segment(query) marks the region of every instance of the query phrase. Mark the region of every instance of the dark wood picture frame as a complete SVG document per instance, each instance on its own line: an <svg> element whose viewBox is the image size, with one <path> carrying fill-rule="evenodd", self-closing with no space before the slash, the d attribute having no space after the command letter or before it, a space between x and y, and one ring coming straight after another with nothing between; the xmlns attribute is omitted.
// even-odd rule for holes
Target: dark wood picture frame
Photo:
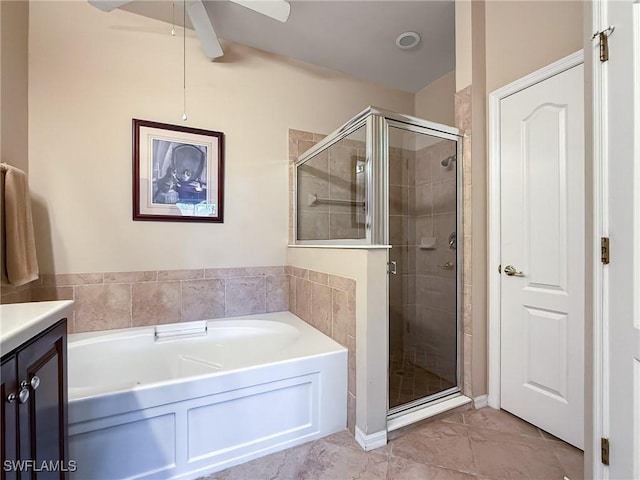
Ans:
<svg viewBox="0 0 640 480"><path fill-rule="evenodd" d="M133 119L133 220L152 221L202 222L223 223L224 188L224 134L220 132L138 119Z"/></svg>

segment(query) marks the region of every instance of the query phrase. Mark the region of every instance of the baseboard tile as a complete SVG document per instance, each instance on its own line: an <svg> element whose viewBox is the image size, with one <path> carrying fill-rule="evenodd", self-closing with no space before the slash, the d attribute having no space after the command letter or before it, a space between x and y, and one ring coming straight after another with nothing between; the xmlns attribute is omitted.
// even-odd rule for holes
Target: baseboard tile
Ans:
<svg viewBox="0 0 640 480"><path fill-rule="evenodd" d="M387 432L384 430L368 435L364 434L356 425L355 430L355 438L359 445L366 451L368 451L385 446L387 443Z"/></svg>
<svg viewBox="0 0 640 480"><path fill-rule="evenodd" d="M473 399L474 407L476 409L484 408L485 407L489 406L488 397L488 395L484 394L486 395L481 395Z"/></svg>

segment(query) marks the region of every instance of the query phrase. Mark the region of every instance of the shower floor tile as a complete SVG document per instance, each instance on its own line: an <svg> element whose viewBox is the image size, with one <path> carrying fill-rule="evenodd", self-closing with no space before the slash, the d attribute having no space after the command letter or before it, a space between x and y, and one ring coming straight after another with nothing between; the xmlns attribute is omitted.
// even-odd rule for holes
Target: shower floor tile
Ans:
<svg viewBox="0 0 640 480"><path fill-rule="evenodd" d="M413 349L394 350L390 354L389 377L389 407L392 408L439 392L455 386L455 384L441 377L436 358L425 354L420 355ZM429 369L424 368L417 363L429 366Z"/></svg>

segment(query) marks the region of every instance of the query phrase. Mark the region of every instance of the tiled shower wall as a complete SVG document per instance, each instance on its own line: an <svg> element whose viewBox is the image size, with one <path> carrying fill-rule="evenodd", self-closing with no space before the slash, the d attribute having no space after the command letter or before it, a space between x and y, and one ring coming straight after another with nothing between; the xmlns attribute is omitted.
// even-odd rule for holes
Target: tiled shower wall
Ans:
<svg viewBox="0 0 640 480"><path fill-rule="evenodd" d="M325 135L297 130L289 129L288 135L289 167L289 231L288 240L290 244L294 244L294 232L295 218L297 207L296 208L295 177L295 163L298 159L298 156L308 150L321 140L327 136Z"/></svg>
<svg viewBox="0 0 640 480"><path fill-rule="evenodd" d="M449 246L449 236L457 232L456 205L456 162L452 161L447 167L443 166L440 161L456 154L456 143L449 140L441 140L417 151L415 157L415 174L412 179L415 186L415 234L409 248L415 263L414 269L415 275L415 304L408 319L411 335L409 344L416 353L416 363L452 383L456 382L457 336L456 307L457 303L456 250ZM427 248L423 247L431 239L435 239L435 246Z"/></svg>
<svg viewBox="0 0 640 480"><path fill-rule="evenodd" d="M415 189L413 179L415 175L415 151L390 146L389 153L389 224L390 234L389 241L392 246L389 252L389 260L397 263L397 275L389 275L389 344L390 352L398 352L402 356L407 333L407 319L415 317L415 252L408 246L415 244L416 219L414 214L415 208Z"/></svg>
<svg viewBox="0 0 640 480"><path fill-rule="evenodd" d="M356 173L356 166L365 162L364 142L344 138L316 155L298 169L298 183L299 193L295 210L298 215L298 234L300 240L316 240L365 238L365 210L357 204L364 201L365 188L364 173ZM290 154L291 162L295 162L299 156L316 143L323 136L294 130L290 130ZM292 165L291 176L291 184L293 188L294 172ZM355 202L352 205L338 202Z"/></svg>
<svg viewBox="0 0 640 480"><path fill-rule="evenodd" d="M389 194L389 206L390 242L393 248L389 252L391 262L396 260L398 274L389 277L390 301L390 348L393 357L402 358L418 365L455 384L456 372L456 253L448 244L449 234L456 232L456 165L453 161L447 168L441 165L442 160L455 154L455 142L442 140L416 151L390 147ZM424 247L434 239L435 246Z"/></svg>
<svg viewBox="0 0 640 480"><path fill-rule="evenodd" d="M365 209L357 204L364 203L364 173L358 174L355 167L365 162L364 143L346 138L317 154L298 169L298 183L299 193L297 203L299 240L315 240L365 238ZM353 205L337 203L339 202L354 202Z"/></svg>

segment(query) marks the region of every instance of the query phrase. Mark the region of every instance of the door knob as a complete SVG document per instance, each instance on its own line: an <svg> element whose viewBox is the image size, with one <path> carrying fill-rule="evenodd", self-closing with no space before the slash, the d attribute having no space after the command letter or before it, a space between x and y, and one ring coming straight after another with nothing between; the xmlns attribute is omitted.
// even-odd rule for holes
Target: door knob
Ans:
<svg viewBox="0 0 640 480"><path fill-rule="evenodd" d="M20 404L23 404L27 402L29 398L30 394L29 390L28 389L28 384L26 381L22 381L20 384L21 389L18 394L18 400Z"/></svg>
<svg viewBox="0 0 640 480"><path fill-rule="evenodd" d="M516 268L511 265L507 265L504 269L504 273L505 272L507 276L514 276L523 277L524 275L523 271L518 271Z"/></svg>

